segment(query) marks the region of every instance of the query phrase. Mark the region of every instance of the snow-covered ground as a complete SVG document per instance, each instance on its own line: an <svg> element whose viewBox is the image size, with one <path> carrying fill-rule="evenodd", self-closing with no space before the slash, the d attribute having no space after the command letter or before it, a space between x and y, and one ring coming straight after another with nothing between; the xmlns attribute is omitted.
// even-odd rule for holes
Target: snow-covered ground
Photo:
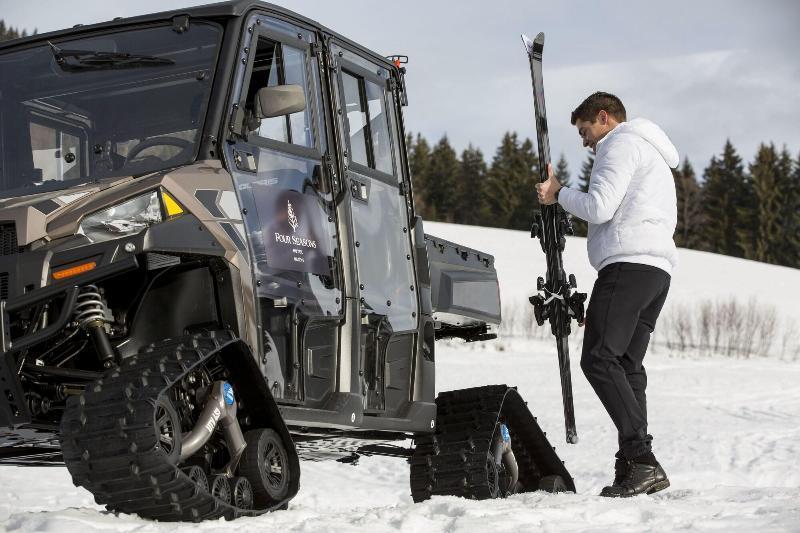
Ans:
<svg viewBox="0 0 800 533"><path fill-rule="evenodd" d="M626 500L601 499L597 493L612 477L615 436L609 419L578 369L573 376L579 445L564 445L562 409L554 344L550 340L506 339L481 345L439 344L437 355L437 389L444 390L494 383L517 385L576 480L577 494L529 493L502 500L476 502L448 496L413 505L409 494L407 465L402 459L363 457L357 467L336 463L304 463L300 491L287 511L228 523L158 524L130 516L114 516L95 504L88 492L73 487L65 469L0 467L0 531L44 531L57 533L203 531L224 528L237 531L458 533L516 531L800 531L800 363L768 358L740 360L716 356L700 358L673 357L663 348L647 356L650 429L655 438L653 449L669 475L672 486L659 494ZM735 295L756 295L764 303L777 306L782 314L800 317L793 303L799 295L800 271L682 250L680 268L674 274L670 303ZM505 300L524 300L544 269L542 253L525 233L427 223L425 231L495 254ZM585 241L570 238L565 259L569 271L576 274L581 288L590 289L595 276L586 262ZM573 368L577 369L578 345L572 346Z"/></svg>

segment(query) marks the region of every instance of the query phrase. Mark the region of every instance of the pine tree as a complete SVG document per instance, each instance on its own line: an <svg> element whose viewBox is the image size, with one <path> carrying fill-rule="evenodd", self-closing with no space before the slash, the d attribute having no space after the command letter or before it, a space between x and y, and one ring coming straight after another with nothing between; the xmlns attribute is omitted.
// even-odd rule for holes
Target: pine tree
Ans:
<svg viewBox="0 0 800 533"><path fill-rule="evenodd" d="M554 169L554 175L561 185L565 187L571 187L571 179L568 164L563 153L561 153L558 161Z"/></svg>
<svg viewBox="0 0 800 533"><path fill-rule="evenodd" d="M490 226L517 229L530 229L533 212L538 205L535 189L536 180L534 169L538 165L532 142L527 138L521 145L516 133L507 132L503 137L493 159L487 178L486 196L491 214Z"/></svg>
<svg viewBox="0 0 800 533"><path fill-rule="evenodd" d="M782 207L781 219L783 226L783 242L782 251L779 257L780 264L795 268L800 268L800 154L793 164L788 150L783 148L778 165L782 169L781 173L785 175L785 180L780 187L781 193L785 196Z"/></svg>
<svg viewBox="0 0 800 533"><path fill-rule="evenodd" d="M519 181L517 185L520 200L512 214L511 229L530 230L534 211L539 209L538 197L534 185L539 182L538 163L538 158L535 151L534 144L530 139L526 138L519 147L518 160Z"/></svg>
<svg viewBox="0 0 800 533"><path fill-rule="evenodd" d="M434 147L430 155L428 170L427 201L435 208L436 216L435 220L450 222L454 221L456 202L454 191L458 180L459 164L456 154L445 134Z"/></svg>
<svg viewBox="0 0 800 533"><path fill-rule="evenodd" d="M794 163L791 156L785 145L778 156L777 165L777 185L780 202L780 211L778 215L780 226L779 244L776 254L776 260L778 264L793 267L798 267L798 254L800 254L800 223L800 184L795 180Z"/></svg>
<svg viewBox="0 0 800 533"><path fill-rule="evenodd" d="M490 220L490 213L486 195L486 181L487 167L481 150L470 145L462 152L459 164L459 169L455 191L456 201L454 221L458 223L476 225L482 225Z"/></svg>
<svg viewBox="0 0 800 533"><path fill-rule="evenodd" d="M677 224L675 236L676 244L681 247L696 249L701 249L702 243L703 212L701 188L696 179L694 170L687 158L680 169L673 169L673 174L675 181L677 201Z"/></svg>
<svg viewBox="0 0 800 533"><path fill-rule="evenodd" d="M20 33L16 28L6 26L4 20L0 19L0 41L15 39L25 35L26 34L25 30L21 36Z"/></svg>
<svg viewBox="0 0 800 533"><path fill-rule="evenodd" d="M582 192L586 193L589 189L589 184L594 162L594 155L590 153L582 165L580 173L577 180L576 188ZM571 220L573 229L576 236L586 237L588 232L588 223L584 220L577 217L573 216Z"/></svg>
<svg viewBox="0 0 800 533"><path fill-rule="evenodd" d="M714 155L705 171L702 192L703 216L704 220L703 233L703 246L707 251L740 257L745 255L741 245L741 234L737 235L736 226L750 227L750 220L739 220L742 214L742 197L746 188L743 166L741 160L732 144L727 140L720 159Z"/></svg>
<svg viewBox="0 0 800 533"><path fill-rule="evenodd" d="M755 248L751 258L761 262L778 263L782 238L782 232L780 216L782 210L779 186L780 180L778 164L778 156L773 144L767 145L761 144L759 148L754 161L749 167L754 199L754 224L752 230Z"/></svg>
<svg viewBox="0 0 800 533"><path fill-rule="evenodd" d="M594 154L589 153L587 159L582 165L581 172L578 178L577 187L582 192L588 192L589 188L590 179L594 163L595 158Z"/></svg>
<svg viewBox="0 0 800 533"><path fill-rule="evenodd" d="M755 184L751 172L745 172L739 188L734 190L734 210L736 214L736 226L735 231L737 243L742 257L753 260L758 260L757 244L758 224L758 199L756 195Z"/></svg>
<svg viewBox="0 0 800 533"><path fill-rule="evenodd" d="M436 220L436 214L435 210L428 200L429 171L430 159L430 148L426 140L418 133L416 137L416 141L411 141L412 137L409 133L406 144L408 152L409 167L414 191L414 202L416 214L420 215L425 220Z"/></svg>

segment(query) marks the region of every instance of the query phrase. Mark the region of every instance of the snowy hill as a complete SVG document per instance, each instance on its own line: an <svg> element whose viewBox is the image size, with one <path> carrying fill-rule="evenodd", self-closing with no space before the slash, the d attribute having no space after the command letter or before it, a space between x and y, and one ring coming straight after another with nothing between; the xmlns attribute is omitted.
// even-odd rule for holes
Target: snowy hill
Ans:
<svg viewBox="0 0 800 533"><path fill-rule="evenodd" d="M800 306L795 304L800 298L800 270L688 249L679 249L679 264L672 274L670 291L652 342L662 345L669 341L675 344L675 329L679 327L686 333L687 325L695 328L688 333L697 341L702 341L698 328L702 312L712 316L712 326L733 343L761 342L761 336L768 336L773 344L764 347L763 353L793 359L800 359ZM530 239L528 232L429 222L425 224L425 232L493 254L500 284L505 322L514 322L523 311L530 314L529 296L535 293L536 277L546 275L545 256L537 240ZM589 264L585 238L568 236L564 256L565 272L575 274L580 291L590 294L597 274ZM771 315L775 319L774 333L769 336ZM582 339L582 331L576 328L576 343ZM538 328L537 335L542 336L548 334L544 328ZM743 333L755 337L750 341L740 338ZM735 309L724 306L734 299ZM753 346L753 352L761 354L760 346Z"/></svg>
<svg viewBox="0 0 800 533"><path fill-rule="evenodd" d="M743 302L755 297L760 303L778 308L783 316L791 317L800 323L800 306L792 304L800 297L800 270L688 249L679 249L679 263L672 276L670 291L666 305L668 309L679 303L689 305L703 300L736 297ZM424 226L427 233L470 246L494 255L501 287L501 297L504 303L515 302L527 302L527 296L535 292L536 277L545 275L545 257L537 240L530 239L528 232L428 222ZM590 293L597 274L589 264L585 237L567 237L564 259L565 270L576 275L579 290Z"/></svg>
<svg viewBox="0 0 800 533"><path fill-rule="evenodd" d="M457 343L438 345L437 390L445 390L492 383L516 384L576 480L577 494L529 493L501 500L479 502L441 496L420 504L410 502L407 464L398 458L363 458L357 467L336 463L304 463L300 492L286 511L229 523L161 524L105 513L85 490L74 488L65 469L0 467L0 531L40 531L84 533L102 531L210 531L225 528L237 531L358 532L427 532L629 531L800 531L800 426L800 362L766 358L751 359L670 357L670 349L661 348L648 355L650 429L655 438L654 450L670 477L673 487L655 495L626 500L601 499L596 493L612 479L615 438L609 418L578 369L573 375L579 445L565 445L555 348L551 338L540 340L517 337L473 345ZM765 305L775 306L781 315L800 320L795 303L800 285L800 271L681 249L681 265L674 274L668 305L692 305L707 299L754 296ZM504 303L523 302L533 289L536 277L544 274L544 255L524 232L427 223L426 232L495 254ZM575 273L581 290L590 290L595 277L586 259L585 240L570 237L565 257L568 272ZM578 368L577 343L572 350L573 370Z"/></svg>

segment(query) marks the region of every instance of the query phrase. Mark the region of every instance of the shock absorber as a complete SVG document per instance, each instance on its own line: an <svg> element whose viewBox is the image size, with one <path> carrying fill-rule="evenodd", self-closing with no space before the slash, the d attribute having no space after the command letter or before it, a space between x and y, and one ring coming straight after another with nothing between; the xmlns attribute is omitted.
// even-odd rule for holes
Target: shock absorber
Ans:
<svg viewBox="0 0 800 533"><path fill-rule="evenodd" d="M89 334L99 358L105 368L110 368L115 362L116 354L105 330L105 325L107 321L107 308L96 285L87 285L82 287L78 296L74 316L80 327Z"/></svg>

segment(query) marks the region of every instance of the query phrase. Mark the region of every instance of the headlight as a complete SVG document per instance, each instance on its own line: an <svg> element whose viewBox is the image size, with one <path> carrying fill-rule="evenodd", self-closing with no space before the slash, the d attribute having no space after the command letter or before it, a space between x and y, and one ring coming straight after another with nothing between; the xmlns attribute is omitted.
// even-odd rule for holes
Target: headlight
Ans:
<svg viewBox="0 0 800 533"><path fill-rule="evenodd" d="M152 191L145 194L85 217L79 226L79 233L83 234L93 242L98 242L135 234L140 232L153 224L161 222L163 218L161 204L158 191Z"/></svg>

